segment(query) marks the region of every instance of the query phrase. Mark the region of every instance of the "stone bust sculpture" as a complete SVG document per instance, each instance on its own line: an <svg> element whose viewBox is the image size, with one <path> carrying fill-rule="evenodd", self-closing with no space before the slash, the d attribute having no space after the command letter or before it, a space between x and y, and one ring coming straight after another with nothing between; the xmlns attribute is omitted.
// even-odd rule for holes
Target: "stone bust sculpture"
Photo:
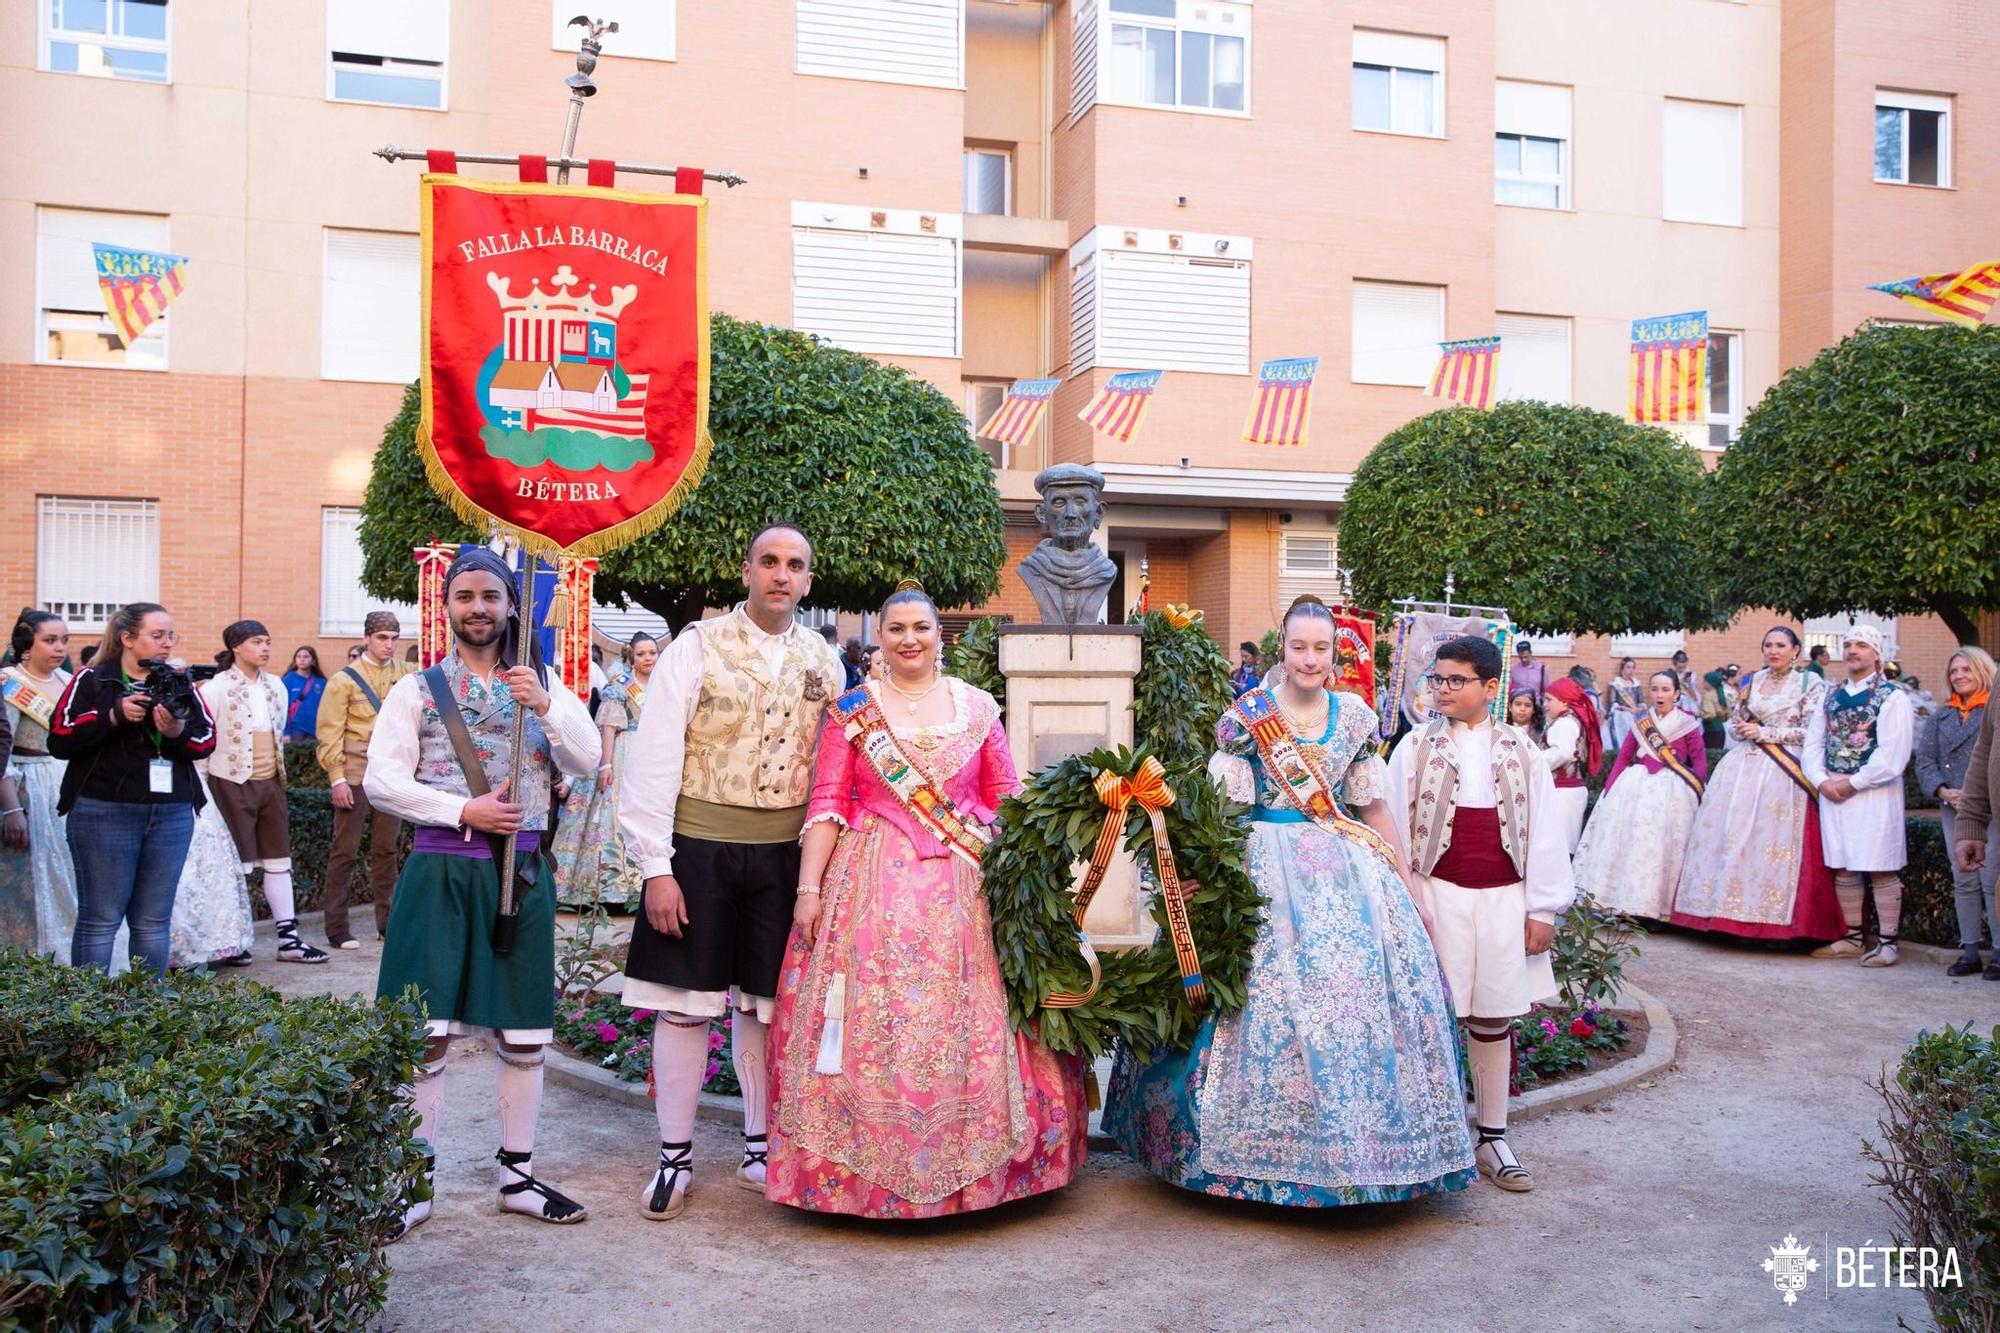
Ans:
<svg viewBox="0 0 2000 1333"><path fill-rule="evenodd" d="M1091 535L1100 525L1104 515L1102 473L1085 465L1064 463L1043 470L1033 480L1041 499L1034 512L1044 538L1021 564L1019 574L1033 595L1044 624L1096 624L1117 571L1114 561L1091 542Z"/></svg>

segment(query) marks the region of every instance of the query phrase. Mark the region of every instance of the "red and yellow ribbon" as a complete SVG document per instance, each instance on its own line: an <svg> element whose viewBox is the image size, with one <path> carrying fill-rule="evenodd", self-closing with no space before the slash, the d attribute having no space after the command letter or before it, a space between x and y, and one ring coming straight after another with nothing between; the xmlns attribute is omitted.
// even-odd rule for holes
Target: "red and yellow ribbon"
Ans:
<svg viewBox="0 0 2000 1333"><path fill-rule="evenodd" d="M1169 625L1178 630L1203 621L1206 615L1202 610L1192 608L1185 604L1169 604L1163 611Z"/></svg>
<svg viewBox="0 0 2000 1333"><path fill-rule="evenodd" d="M1105 768L1094 779L1095 793L1107 812L1086 873L1075 899L1073 915L1079 928L1122 840L1130 807L1136 803L1152 823L1154 855L1160 890L1167 909L1169 928L1189 1005L1197 1014L1207 1006L1207 994L1187 912L1187 907L1164 817L1177 798L1167 782L1163 764L1149 755L1130 778ZM1044 1000L1044 1008L1070 1008L1086 1003L1096 992L1102 979L1099 964L1086 936L1080 946L1091 971L1090 987L1082 993L1058 992Z"/></svg>
<svg viewBox="0 0 2000 1333"><path fill-rule="evenodd" d="M444 580L448 567L458 554L457 547L433 543L429 546L413 548L413 556L418 568L418 666L426 670L444 659L450 649L450 634L444 596Z"/></svg>

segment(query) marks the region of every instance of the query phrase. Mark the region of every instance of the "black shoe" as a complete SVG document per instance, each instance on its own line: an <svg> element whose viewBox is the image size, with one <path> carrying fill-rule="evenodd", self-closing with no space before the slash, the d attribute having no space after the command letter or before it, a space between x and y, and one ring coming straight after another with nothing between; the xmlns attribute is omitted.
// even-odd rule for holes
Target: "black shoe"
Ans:
<svg viewBox="0 0 2000 1333"><path fill-rule="evenodd" d="M1980 951L1977 945L1964 945L1961 956L1947 968L1947 975L1954 978L1968 976L1982 971L1982 963ZM2000 962L2000 956L1996 956L1996 962Z"/></svg>
<svg viewBox="0 0 2000 1333"><path fill-rule="evenodd" d="M244 950L225 958L214 961L210 966L215 967L244 968L251 966L255 960L252 951Z"/></svg>
<svg viewBox="0 0 2000 1333"><path fill-rule="evenodd" d="M1983 979L1990 980L2000 980L2000 956L1996 956L1996 960L1986 966L1982 974Z"/></svg>

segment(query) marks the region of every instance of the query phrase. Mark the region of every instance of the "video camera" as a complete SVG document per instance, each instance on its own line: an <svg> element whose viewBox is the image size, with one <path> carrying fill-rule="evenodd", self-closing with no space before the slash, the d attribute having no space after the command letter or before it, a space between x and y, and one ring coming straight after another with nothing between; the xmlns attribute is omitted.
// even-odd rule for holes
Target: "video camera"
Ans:
<svg viewBox="0 0 2000 1333"><path fill-rule="evenodd" d="M163 708L174 718L184 722L192 716L197 707L196 696L197 682L209 679L218 674L219 668L213 665L178 668L172 666L166 658L140 659L139 665L148 672L147 679L132 692L146 696L156 706Z"/></svg>

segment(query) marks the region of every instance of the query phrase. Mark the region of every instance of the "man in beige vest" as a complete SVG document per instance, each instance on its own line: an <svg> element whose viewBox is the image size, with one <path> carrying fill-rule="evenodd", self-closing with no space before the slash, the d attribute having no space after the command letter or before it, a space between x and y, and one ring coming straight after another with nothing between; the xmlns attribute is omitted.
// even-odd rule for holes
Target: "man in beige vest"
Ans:
<svg viewBox="0 0 2000 1333"><path fill-rule="evenodd" d="M809 797L814 746L827 704L845 681L840 659L825 639L795 622L796 604L810 592L812 549L803 531L780 523L755 534L741 570L748 598L728 615L688 625L660 657L621 787L619 814L626 845L645 880L644 911L635 921L622 1000L627 1006L657 1011L651 1045L661 1157L640 1199L642 1215L659 1221L681 1215L692 1178L692 1129L706 1068L710 1024L732 1008L733 1061L743 1095L745 1145L737 1183L761 1193L765 1176L767 1094L766 1037L795 904L800 856L798 838Z"/></svg>
<svg viewBox="0 0 2000 1333"><path fill-rule="evenodd" d="M378 937L385 935L397 874L401 823L394 814L372 808L364 787L368 747L380 708L396 681L413 667L394 658L401 626L393 611L370 611L365 618L363 653L328 681L319 707L316 731L316 758L329 779L334 810L332 849L327 863L323 903L328 943L341 950L358 948L349 927L349 890L364 828L371 838L368 877Z"/></svg>

